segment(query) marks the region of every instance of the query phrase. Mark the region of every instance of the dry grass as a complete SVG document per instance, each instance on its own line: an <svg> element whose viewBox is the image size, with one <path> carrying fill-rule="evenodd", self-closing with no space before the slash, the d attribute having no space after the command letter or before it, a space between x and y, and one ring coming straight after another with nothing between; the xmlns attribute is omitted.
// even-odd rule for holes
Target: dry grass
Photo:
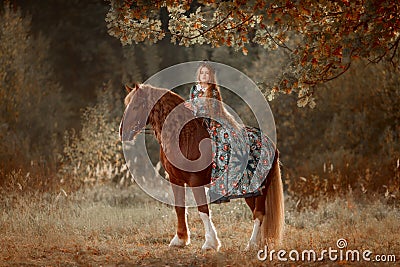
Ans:
<svg viewBox="0 0 400 267"><path fill-rule="evenodd" d="M64 266L89 265L93 266L106 265L133 266L133 265L172 266L204 265L219 266L266 265L258 260L256 251L242 252L252 231L251 215L243 200L234 200L230 204L212 205L213 216L222 244L220 252L201 252L201 246L204 241L203 225L195 209L189 209L189 224L192 242L189 246L181 249L167 247L175 231L175 214L172 208L152 200L135 187L123 190L104 187L65 196L64 192L57 195L46 194L23 196L10 194L1 198L0 229L0 265ZM371 250L375 254L396 254L396 259L400 260L400 235L399 230L400 210L389 206L379 201L367 201L357 202L349 195L343 198L321 202L319 208L297 211L293 201L287 199L286 224L286 231L282 248L288 251L310 249L320 251L329 247L336 248L336 242L340 237L347 240L349 249ZM330 262L326 259L323 265L334 265L339 262ZM309 262L297 262L292 265L309 265ZM365 266L365 262L351 264ZM275 259L274 265L282 264Z"/></svg>

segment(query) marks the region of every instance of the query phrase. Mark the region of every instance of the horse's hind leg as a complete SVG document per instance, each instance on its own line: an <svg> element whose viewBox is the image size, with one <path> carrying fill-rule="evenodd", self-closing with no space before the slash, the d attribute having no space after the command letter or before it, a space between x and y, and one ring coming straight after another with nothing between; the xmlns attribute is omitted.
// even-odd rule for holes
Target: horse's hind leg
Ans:
<svg viewBox="0 0 400 267"><path fill-rule="evenodd" d="M255 207L255 197L247 197L249 198L245 198L246 203L249 207L252 212L253 213L254 213Z"/></svg>
<svg viewBox="0 0 400 267"><path fill-rule="evenodd" d="M202 250L214 249L214 250L218 251L221 245L217 235L217 233L211 219L211 214L208 208L205 190L203 186L199 186L197 187L193 187L192 189L198 208L199 215L203 222L205 231L205 242L202 247Z"/></svg>
<svg viewBox="0 0 400 267"><path fill-rule="evenodd" d="M260 195L262 196L246 198L246 200L245 198L247 204L250 208L253 214L253 229L252 234L245 250L249 250L258 247L260 239L260 230L263 219L265 212L265 200L266 196L264 195Z"/></svg>
<svg viewBox="0 0 400 267"><path fill-rule="evenodd" d="M178 185L172 184L173 191L175 200L175 209L177 216L177 229L176 233L174 237L171 241L169 246L177 246L182 247L190 243L190 233L188 230L187 221L187 217L185 203L185 189L184 185Z"/></svg>

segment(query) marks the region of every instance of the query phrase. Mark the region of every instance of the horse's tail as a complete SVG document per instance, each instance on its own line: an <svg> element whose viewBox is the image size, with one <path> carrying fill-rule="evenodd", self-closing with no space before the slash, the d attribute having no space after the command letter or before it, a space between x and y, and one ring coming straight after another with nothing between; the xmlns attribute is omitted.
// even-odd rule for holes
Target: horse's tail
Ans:
<svg viewBox="0 0 400 267"><path fill-rule="evenodd" d="M276 149L274 161L271 169L268 174L267 179L270 179L270 183L266 191L266 195L265 206L266 210L263 219L261 228L263 242L272 245L279 245L281 241L283 235L284 225L284 204L283 187L281 178L281 174L279 164L279 153Z"/></svg>

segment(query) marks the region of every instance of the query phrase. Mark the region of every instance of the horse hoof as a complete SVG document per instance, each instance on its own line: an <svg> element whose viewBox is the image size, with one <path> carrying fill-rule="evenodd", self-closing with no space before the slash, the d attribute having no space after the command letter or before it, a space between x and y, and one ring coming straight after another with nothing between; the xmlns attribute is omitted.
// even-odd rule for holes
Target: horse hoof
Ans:
<svg viewBox="0 0 400 267"><path fill-rule="evenodd" d="M212 250L219 251L219 250L221 246L220 241L217 239L213 240L205 240L207 241L203 244L202 249L202 251Z"/></svg>
<svg viewBox="0 0 400 267"><path fill-rule="evenodd" d="M177 234L176 234L172 240L171 241L169 245L169 247L184 247L185 245L189 245L190 243L190 239L189 237L186 241L184 240L179 238Z"/></svg>

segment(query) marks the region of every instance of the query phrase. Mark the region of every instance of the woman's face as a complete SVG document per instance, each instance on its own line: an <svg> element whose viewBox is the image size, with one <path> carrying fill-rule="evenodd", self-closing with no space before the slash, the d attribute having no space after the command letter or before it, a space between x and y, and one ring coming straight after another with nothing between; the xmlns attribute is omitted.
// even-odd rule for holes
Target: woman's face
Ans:
<svg viewBox="0 0 400 267"><path fill-rule="evenodd" d="M200 69L199 76L199 82L202 83L209 83L210 81L210 71L207 67L203 67Z"/></svg>

